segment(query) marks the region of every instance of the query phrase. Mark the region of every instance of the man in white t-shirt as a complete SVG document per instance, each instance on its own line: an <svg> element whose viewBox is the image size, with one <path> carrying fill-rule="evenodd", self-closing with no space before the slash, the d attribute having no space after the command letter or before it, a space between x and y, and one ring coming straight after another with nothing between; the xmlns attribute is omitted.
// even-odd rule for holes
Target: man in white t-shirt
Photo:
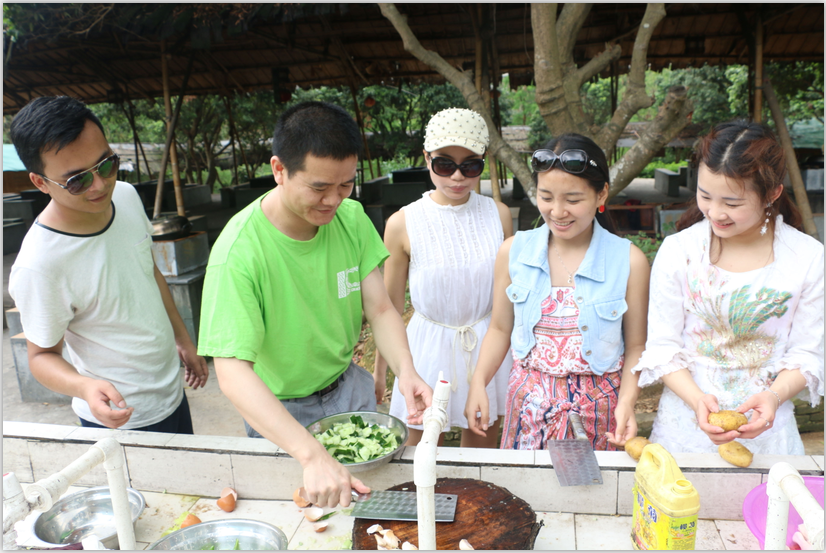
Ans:
<svg viewBox="0 0 826 553"><path fill-rule="evenodd" d="M72 405L83 426L193 434L189 408L183 389L183 379L195 390L206 383L209 374L204 358L199 356L176 308L165 280L154 264L151 251L151 228L136 190L130 185L116 180L119 161L106 140L100 121L81 101L66 96L37 98L28 104L15 116L10 129L11 138L33 184L52 199L27 233L11 271L8 290L18 306L28 347L29 366L36 379L49 389L73 397ZM70 362L63 358L64 339Z"/></svg>

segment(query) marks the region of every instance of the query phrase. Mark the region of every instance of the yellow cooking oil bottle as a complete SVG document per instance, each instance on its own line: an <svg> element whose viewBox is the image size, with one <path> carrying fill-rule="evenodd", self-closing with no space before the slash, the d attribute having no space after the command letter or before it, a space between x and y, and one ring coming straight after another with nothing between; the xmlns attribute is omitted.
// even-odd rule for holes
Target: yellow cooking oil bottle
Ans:
<svg viewBox="0 0 826 553"><path fill-rule="evenodd" d="M698 492L684 476L671 454L661 444L651 443L644 448L635 472L635 483L633 489L633 527L631 535L633 547L639 550L694 550L700 501Z"/></svg>

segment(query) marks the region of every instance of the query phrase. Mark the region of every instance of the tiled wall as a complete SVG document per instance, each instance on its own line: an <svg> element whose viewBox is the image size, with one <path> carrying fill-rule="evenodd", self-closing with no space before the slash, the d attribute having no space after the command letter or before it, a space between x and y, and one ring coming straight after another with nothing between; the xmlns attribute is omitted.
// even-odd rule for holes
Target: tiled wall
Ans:
<svg viewBox="0 0 826 553"><path fill-rule="evenodd" d="M14 471L21 482L32 482L50 476L84 453L95 441L112 436L124 446L128 483L138 490L216 497L225 486L233 486L243 498L291 500L294 489L302 484L302 471L299 464L269 441L246 438L178 435L84 428L32 423L3 422L3 472ZM547 451L517 451L440 448L438 452L437 476L480 479L506 488L529 503L535 510L608 515L630 515L635 463L625 452L597 452L596 456L602 470L602 486L560 487ZM755 455L753 463L748 469L735 468L713 454L674 454L686 478L698 489L701 500L700 518L742 520L742 501L748 492L763 481L771 466L780 461L790 462L802 475L823 475L824 456L781 456ZM404 448L390 464L355 475L376 490L413 480L413 447ZM106 485L105 471L100 465L77 483L84 485Z"/></svg>

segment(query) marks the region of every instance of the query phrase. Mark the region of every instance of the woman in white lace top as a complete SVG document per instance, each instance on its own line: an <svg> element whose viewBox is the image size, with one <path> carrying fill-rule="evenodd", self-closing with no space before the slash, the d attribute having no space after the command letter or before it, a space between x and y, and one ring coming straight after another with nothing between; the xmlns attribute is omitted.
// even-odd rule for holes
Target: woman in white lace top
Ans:
<svg viewBox="0 0 826 553"><path fill-rule="evenodd" d="M424 152L435 189L388 218L384 237L390 256L384 266L384 276L389 296L400 313L404 310L406 284L409 278L410 301L416 310L406 329L416 370L429 385L434 386L441 370L452 386L448 407L449 427L467 428L467 421L463 414L472 369L476 364L481 343L490 323L493 295L494 261L503 239L512 235L511 213L505 205L474 192L484 169L484 156L488 141L487 125L481 115L468 109L446 109L433 116L426 129ZM488 392L492 396L491 423L498 430L498 417L504 414L507 389L507 369L500 378L490 383ZM463 430L461 442L462 447L497 447L497 432L490 433L487 438ZM381 403L385 391L386 363L377 353L374 375L377 402ZM407 418L405 403L395 384L389 413L403 420ZM408 445L417 445L421 438L421 425L409 427Z"/></svg>
<svg viewBox="0 0 826 553"><path fill-rule="evenodd" d="M785 169L784 153L773 134L763 125L739 121L719 125L699 143L697 202L681 219L677 227L686 229L665 239L652 268L647 347L634 371L641 372L639 383L642 387L662 380L665 385L650 439L673 452L716 452L718 446L736 439L756 454L804 454L804 449L797 428L791 399L800 393L815 406L823 393L824 248L820 242L800 232L801 216L781 185ZM726 432L708 423L708 413L728 409L747 414L749 422L738 429Z"/></svg>

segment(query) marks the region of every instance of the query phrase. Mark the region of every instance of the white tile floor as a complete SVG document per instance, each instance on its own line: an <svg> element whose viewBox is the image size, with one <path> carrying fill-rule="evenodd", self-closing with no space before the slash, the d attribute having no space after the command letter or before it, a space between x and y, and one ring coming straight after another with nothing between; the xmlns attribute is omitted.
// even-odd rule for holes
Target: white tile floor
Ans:
<svg viewBox="0 0 826 553"><path fill-rule="evenodd" d="M189 510L203 521L233 518L245 518L267 522L280 528L289 539L289 549L312 550L351 549L351 536L354 518L348 515L352 509L325 509L325 512L337 511L328 521L329 525L324 533L317 533L292 501L246 500L239 498L235 511L227 513L217 508L215 499L168 493L143 492L146 502L146 508L136 524L136 539L138 548L144 549L172 527L174 520ZM631 550L630 532L632 516L589 515L549 512L538 512L536 517L544 523L535 542L535 550ZM724 520L699 520L696 550L759 550L759 544L744 522ZM70 488L69 493L81 488Z"/></svg>

